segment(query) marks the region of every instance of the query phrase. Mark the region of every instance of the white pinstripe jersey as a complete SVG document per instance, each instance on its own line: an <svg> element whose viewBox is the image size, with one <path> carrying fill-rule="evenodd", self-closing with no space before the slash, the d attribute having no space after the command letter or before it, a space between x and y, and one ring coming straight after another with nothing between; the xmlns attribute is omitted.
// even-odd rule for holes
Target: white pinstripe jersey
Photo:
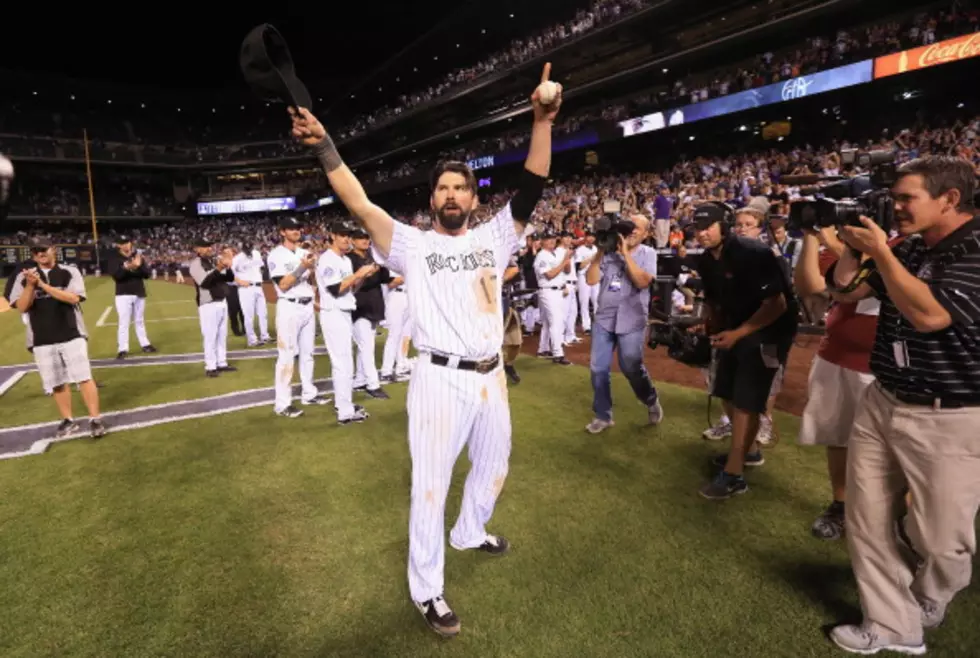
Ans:
<svg viewBox="0 0 980 658"><path fill-rule="evenodd" d="M468 359L483 359L499 354L503 341L503 318L501 310L501 281L509 259L520 247L509 204L489 221L459 236L449 236L430 231L425 232L395 221L391 249L385 261L390 269L403 273L406 284L410 317L414 325L413 340L418 350L457 356Z"/></svg>
<svg viewBox="0 0 980 658"><path fill-rule="evenodd" d="M299 265L308 252L299 246L293 251L280 244L270 252L267 258L267 262L270 278L282 277L293 272ZM287 297L293 299L314 298L314 291L310 281L310 271L306 270L292 288L285 292L280 289L278 285L274 286L278 297Z"/></svg>

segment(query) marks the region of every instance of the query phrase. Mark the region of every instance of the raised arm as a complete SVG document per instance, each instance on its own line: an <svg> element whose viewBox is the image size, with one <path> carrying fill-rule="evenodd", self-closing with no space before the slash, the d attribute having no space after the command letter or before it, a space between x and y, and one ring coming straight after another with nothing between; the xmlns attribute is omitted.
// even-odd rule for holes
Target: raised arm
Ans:
<svg viewBox="0 0 980 658"><path fill-rule="evenodd" d="M290 106L289 111L292 121L292 133L295 139L312 150L318 159L334 192L351 213L357 218L370 236L374 245L385 258L389 255L394 229L394 221L388 213L370 201L362 185L343 161L332 140L321 123L305 108L299 108L298 112Z"/></svg>
<svg viewBox="0 0 980 658"><path fill-rule="evenodd" d="M552 127L561 105L562 97L562 85L550 81L551 63L546 63L543 69L540 83L531 96L534 118L532 126L529 150L525 165L525 175L521 180L519 189L511 204L511 208L516 232L522 236L527 224L541 196L550 171L552 151ZM542 102L542 98L549 101L547 105Z"/></svg>

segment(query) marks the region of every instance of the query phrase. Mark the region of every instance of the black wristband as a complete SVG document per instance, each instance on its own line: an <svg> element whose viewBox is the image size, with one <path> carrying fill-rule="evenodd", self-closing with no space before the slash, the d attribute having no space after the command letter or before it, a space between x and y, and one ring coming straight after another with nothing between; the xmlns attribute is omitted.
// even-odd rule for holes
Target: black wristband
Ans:
<svg viewBox="0 0 980 658"><path fill-rule="evenodd" d="M314 145L311 149L313 153L318 159L327 174L343 166L343 161L339 154L333 141L329 134L325 134L324 139Z"/></svg>

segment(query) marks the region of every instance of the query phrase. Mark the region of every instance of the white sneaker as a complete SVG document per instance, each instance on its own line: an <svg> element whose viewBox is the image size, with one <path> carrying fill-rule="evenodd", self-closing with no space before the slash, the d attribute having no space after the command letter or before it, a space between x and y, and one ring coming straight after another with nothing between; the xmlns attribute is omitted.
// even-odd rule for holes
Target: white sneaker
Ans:
<svg viewBox="0 0 980 658"><path fill-rule="evenodd" d="M707 440L714 441L720 441L731 436L732 434L732 427L730 422L726 422L724 423L719 423L703 432L702 437Z"/></svg>
<svg viewBox="0 0 980 658"><path fill-rule="evenodd" d="M773 429L772 424L772 419L766 415L762 415L760 418L760 426L757 434L756 441L762 445L769 446L772 442L772 433Z"/></svg>
<svg viewBox="0 0 980 658"><path fill-rule="evenodd" d="M588 433L597 434L605 430L610 427L614 426L614 420L606 421L595 417L585 428Z"/></svg>
<svg viewBox="0 0 980 658"><path fill-rule="evenodd" d="M898 642L890 638L881 637L874 629L857 625L843 625L833 628L830 634L831 640L840 648L851 653L863 655L874 655L881 651L888 651L910 655L923 655L926 651L926 646L921 640L917 642Z"/></svg>

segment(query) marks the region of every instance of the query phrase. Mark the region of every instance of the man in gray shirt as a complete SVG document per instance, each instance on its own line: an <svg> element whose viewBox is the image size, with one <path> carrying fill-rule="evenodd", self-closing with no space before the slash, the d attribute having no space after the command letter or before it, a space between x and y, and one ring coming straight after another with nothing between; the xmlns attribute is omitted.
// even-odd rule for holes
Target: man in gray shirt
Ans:
<svg viewBox="0 0 980 658"><path fill-rule="evenodd" d="M650 285L655 280L657 271L657 255L654 249L642 244L649 231L649 220L639 213L630 218L635 225L634 231L627 237L620 236L617 253L604 253L601 249L592 260L586 273L587 285L600 284L597 309L592 331L590 366L594 395L593 410L596 416L586 428L591 433L598 433L612 426L611 369L613 353L618 348L619 367L630 383L637 398L648 407L650 424L660 424L663 417L663 411L655 388L643 363L650 297Z"/></svg>

